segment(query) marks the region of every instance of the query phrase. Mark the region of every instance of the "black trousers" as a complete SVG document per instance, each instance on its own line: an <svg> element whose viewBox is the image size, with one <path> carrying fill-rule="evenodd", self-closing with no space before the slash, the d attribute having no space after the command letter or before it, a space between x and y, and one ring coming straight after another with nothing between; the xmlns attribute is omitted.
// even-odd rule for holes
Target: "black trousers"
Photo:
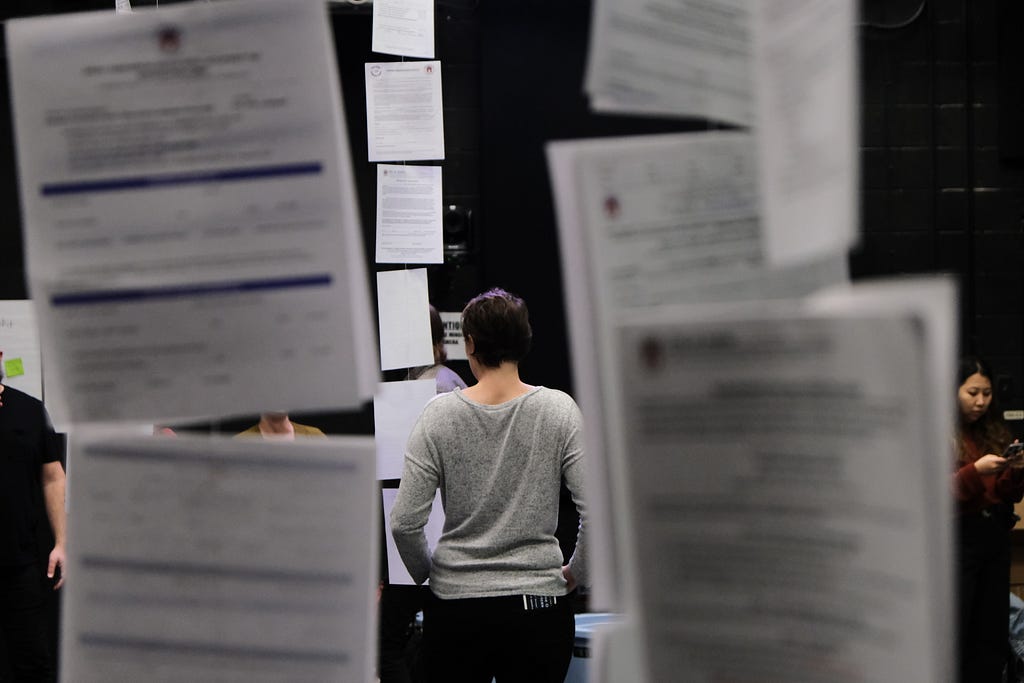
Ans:
<svg viewBox="0 0 1024 683"><path fill-rule="evenodd" d="M526 604L534 608L525 609L523 595L495 597L443 600L430 593L424 608L423 656L428 683L490 683L492 677L499 683L563 683L571 659L575 633L574 617L568 597L559 597L554 605L541 607L541 600L527 600Z"/></svg>
<svg viewBox="0 0 1024 683"><path fill-rule="evenodd" d="M960 515L958 540L959 666L961 683L1001 683L1004 664L1008 661L1010 552L1010 510L999 506L980 514Z"/></svg>
<svg viewBox="0 0 1024 683"><path fill-rule="evenodd" d="M35 563L12 567L0 567L0 649L2 653L1 659L7 659L13 683L53 683L57 679L52 655L47 608L46 576ZM0 680L6 682L2 665L0 660Z"/></svg>
<svg viewBox="0 0 1024 683"><path fill-rule="evenodd" d="M429 594L429 589L424 586L396 585L385 584L382 589L379 605L379 645L378 672L381 683L416 683L421 680L419 673L419 644L413 636L413 625L416 614L423 609L424 602Z"/></svg>

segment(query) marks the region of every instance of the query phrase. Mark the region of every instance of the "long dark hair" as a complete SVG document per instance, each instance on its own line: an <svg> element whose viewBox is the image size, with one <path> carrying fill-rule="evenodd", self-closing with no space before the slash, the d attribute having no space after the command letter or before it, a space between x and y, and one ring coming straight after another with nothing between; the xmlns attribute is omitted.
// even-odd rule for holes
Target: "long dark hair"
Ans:
<svg viewBox="0 0 1024 683"><path fill-rule="evenodd" d="M992 401L984 414L972 423L965 420L958 402L957 407L957 451L958 461L969 462L977 458L965 448L965 440L969 439L976 445L982 455L988 453L1000 454L1012 440L1012 436L1003 419L997 404L995 392L993 391ZM988 379L994 385L994 376L988 364L977 356L969 355L960 359L957 375L957 391L971 375L979 374Z"/></svg>

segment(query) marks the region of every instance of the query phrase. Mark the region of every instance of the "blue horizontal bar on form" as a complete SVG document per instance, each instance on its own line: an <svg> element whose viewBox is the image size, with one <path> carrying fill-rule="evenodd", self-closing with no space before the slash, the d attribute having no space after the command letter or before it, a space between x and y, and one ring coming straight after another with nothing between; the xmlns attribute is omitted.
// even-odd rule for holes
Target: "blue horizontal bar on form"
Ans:
<svg viewBox="0 0 1024 683"><path fill-rule="evenodd" d="M42 196L56 196L125 190L144 189L167 186L238 181L290 176L320 174L324 168L322 162L304 162L292 164L164 174L146 175L72 182L43 184L40 189Z"/></svg>
<svg viewBox="0 0 1024 683"><path fill-rule="evenodd" d="M155 653L175 654L195 657L199 656L237 658L252 660L290 661L307 663L346 664L350 661L349 654L339 651L316 651L279 648L275 649L254 646L212 643L197 641L176 641L172 639L147 638L84 632L77 636L79 642L83 647L100 648Z"/></svg>
<svg viewBox="0 0 1024 683"><path fill-rule="evenodd" d="M260 291L323 286L330 285L333 279L329 273L272 279L244 280L216 283L177 285L161 287L102 290L54 295L51 299L52 306L65 306L129 302L136 303L141 301Z"/></svg>

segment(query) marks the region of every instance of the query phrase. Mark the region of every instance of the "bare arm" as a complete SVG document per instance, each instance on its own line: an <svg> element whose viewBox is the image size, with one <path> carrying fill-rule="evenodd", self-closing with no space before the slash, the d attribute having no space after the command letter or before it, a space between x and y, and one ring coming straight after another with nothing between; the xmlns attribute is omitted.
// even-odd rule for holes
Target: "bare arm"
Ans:
<svg viewBox="0 0 1024 683"><path fill-rule="evenodd" d="M54 548L50 551L47 576L52 578L58 566L61 570L61 576L59 580L54 586L55 591L63 585L65 578L65 474L60 461L45 463L42 468L42 487L46 510L55 540Z"/></svg>

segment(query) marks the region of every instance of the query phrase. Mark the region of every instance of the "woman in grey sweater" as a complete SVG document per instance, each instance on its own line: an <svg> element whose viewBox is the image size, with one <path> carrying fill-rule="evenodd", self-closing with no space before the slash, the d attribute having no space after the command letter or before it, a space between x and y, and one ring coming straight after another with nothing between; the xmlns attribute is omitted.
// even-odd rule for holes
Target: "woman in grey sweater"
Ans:
<svg viewBox="0 0 1024 683"><path fill-rule="evenodd" d="M424 659L428 680L449 683L491 682L562 683L570 661L574 636L574 620L566 595L584 576L581 421L576 404L566 393L521 382L517 365L529 349L532 334L523 300L502 290L493 289L472 299L463 311L462 327L471 369L478 382L472 387L437 396L426 406L410 436L399 493L391 515L392 532L406 567L417 582L430 581L432 597L424 608ZM564 479L581 517L575 554L565 566L554 534L557 522L560 482ZM424 532L436 489L440 488L445 514L444 532L431 555Z"/></svg>

